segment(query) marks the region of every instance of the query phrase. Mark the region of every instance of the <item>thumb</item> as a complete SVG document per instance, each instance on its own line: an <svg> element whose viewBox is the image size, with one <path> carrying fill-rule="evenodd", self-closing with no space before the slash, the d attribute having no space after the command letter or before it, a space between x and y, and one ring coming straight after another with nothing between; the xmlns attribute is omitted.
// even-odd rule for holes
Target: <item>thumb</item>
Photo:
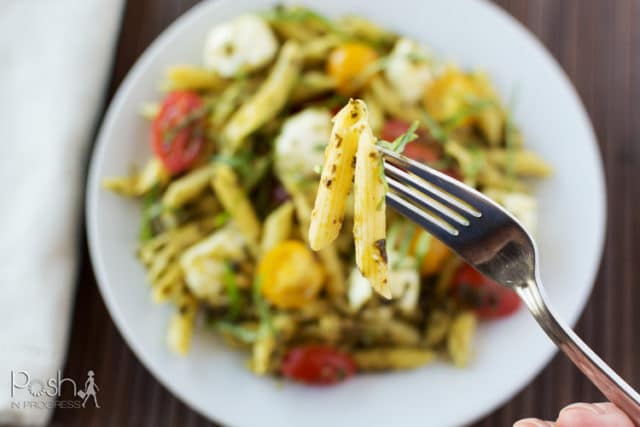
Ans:
<svg viewBox="0 0 640 427"><path fill-rule="evenodd" d="M592 404L582 403L575 403L564 408L560 413L557 422L557 427L634 427L632 421L621 410L611 403L596 403Z"/></svg>

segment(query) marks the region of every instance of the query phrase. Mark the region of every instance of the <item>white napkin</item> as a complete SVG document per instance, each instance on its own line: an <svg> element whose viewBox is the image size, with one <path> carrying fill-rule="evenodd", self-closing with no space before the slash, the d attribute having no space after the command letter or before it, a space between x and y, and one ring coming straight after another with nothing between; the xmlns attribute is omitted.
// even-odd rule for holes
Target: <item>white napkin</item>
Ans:
<svg viewBox="0 0 640 427"><path fill-rule="evenodd" d="M36 395L40 387L37 381L55 378L64 361L77 263L78 233L81 222L80 205L84 162L108 75L122 7L122 0L0 0L0 312L0 424L43 425L50 419L52 409L16 408L15 404L30 400L35 401L27 389L16 390L13 399L10 394L11 371L26 371L30 377ZM16 383L24 384L24 374L17 374ZM77 378L81 388L85 379Z"/></svg>

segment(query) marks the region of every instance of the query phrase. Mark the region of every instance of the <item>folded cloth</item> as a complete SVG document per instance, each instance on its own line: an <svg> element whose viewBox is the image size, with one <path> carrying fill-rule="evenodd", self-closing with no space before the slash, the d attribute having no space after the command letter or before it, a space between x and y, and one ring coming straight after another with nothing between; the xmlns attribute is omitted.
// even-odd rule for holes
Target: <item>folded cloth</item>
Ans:
<svg viewBox="0 0 640 427"><path fill-rule="evenodd" d="M81 221L80 201L83 184L83 165L108 76L122 8L122 0L1 0L0 5L0 138L2 150L0 157L0 327L0 375L3 385L0 391L0 424L43 425L50 419L52 404L23 408L23 401L35 401L48 378L55 378L63 365L68 335L78 251L77 237ZM29 374L32 390L8 388L13 370L15 383L23 387ZM81 388L83 379L78 379Z"/></svg>

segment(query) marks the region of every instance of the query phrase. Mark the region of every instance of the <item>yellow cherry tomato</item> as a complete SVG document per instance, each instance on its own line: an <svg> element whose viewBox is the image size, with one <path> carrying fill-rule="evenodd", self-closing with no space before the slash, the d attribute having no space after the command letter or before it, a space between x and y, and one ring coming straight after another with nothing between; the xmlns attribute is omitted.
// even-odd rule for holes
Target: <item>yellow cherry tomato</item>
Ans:
<svg viewBox="0 0 640 427"><path fill-rule="evenodd" d="M349 42L336 47L330 54L327 61L327 73L336 80L338 87L338 91L344 94L350 94L352 90L353 79L361 73L368 66L378 59L378 53L371 47L365 44L356 42Z"/></svg>
<svg viewBox="0 0 640 427"><path fill-rule="evenodd" d="M258 267L258 274L261 281L261 292L271 303L280 308L299 308L315 299L322 287L325 275L324 270L304 243L294 240L287 240L270 249L261 260Z"/></svg>
<svg viewBox="0 0 640 427"><path fill-rule="evenodd" d="M424 98L424 106L428 113L437 121L442 121L452 117L466 107L468 98L476 95L476 91L472 80L458 68L452 66L448 68L426 88Z"/></svg>
<svg viewBox="0 0 640 427"><path fill-rule="evenodd" d="M445 262L451 254L451 250L443 243L439 240L432 236L430 240L429 247L422 261L421 270L422 275L426 276L434 274L440 271ZM415 248L421 237L422 232L417 234L412 243L414 254L415 252Z"/></svg>

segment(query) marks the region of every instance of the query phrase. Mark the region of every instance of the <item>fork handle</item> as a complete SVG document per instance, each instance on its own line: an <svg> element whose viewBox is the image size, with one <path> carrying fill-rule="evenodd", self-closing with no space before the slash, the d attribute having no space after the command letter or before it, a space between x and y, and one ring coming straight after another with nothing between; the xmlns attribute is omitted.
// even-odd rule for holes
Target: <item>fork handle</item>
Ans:
<svg viewBox="0 0 640 427"><path fill-rule="evenodd" d="M519 295L542 328L551 339L606 397L610 401L624 411L635 424L640 425L640 395L583 342L553 311L547 302L543 289L534 281L525 286L516 288Z"/></svg>

